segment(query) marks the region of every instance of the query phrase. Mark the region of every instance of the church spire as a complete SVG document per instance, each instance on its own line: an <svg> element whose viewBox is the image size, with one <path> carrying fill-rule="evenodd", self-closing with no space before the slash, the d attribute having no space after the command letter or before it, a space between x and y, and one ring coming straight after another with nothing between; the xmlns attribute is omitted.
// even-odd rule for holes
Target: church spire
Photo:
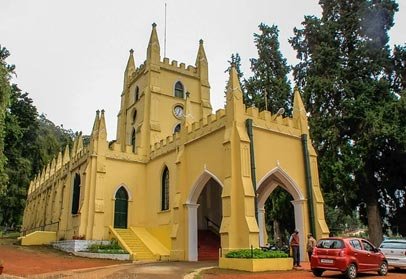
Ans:
<svg viewBox="0 0 406 279"><path fill-rule="evenodd" d="M158 63L160 60L160 47L157 33L156 29L156 25L154 22L152 25L152 29L150 38L147 51L147 61L149 61L153 63Z"/></svg>
<svg viewBox="0 0 406 279"><path fill-rule="evenodd" d="M99 125L99 138L104 139L108 138L107 137L107 133L105 119L104 109L102 109L101 112L100 120Z"/></svg>
<svg viewBox="0 0 406 279"><path fill-rule="evenodd" d="M207 59L206 54L204 48L203 41L201 38L199 41L199 47L196 59L195 66L198 67L203 63L205 63L207 66Z"/></svg>
<svg viewBox="0 0 406 279"><path fill-rule="evenodd" d="M304 106L300 93L297 86L295 86L294 91L293 113L293 119L297 121L300 125L302 132L308 133L308 122L307 113Z"/></svg>
<svg viewBox="0 0 406 279"><path fill-rule="evenodd" d="M99 128L99 116L100 112L101 111L97 110L92 131L91 136L94 137L97 135Z"/></svg>
<svg viewBox="0 0 406 279"><path fill-rule="evenodd" d="M136 68L134 59L133 54L133 49L130 49L130 53L127 64L124 75L124 86L126 86L132 75L135 72Z"/></svg>
<svg viewBox="0 0 406 279"><path fill-rule="evenodd" d="M240 117L243 113L245 110L245 105L244 107L242 92L237 72L233 63L230 70L230 75L227 87L226 98L226 114L231 116L232 114L234 121L236 117Z"/></svg>

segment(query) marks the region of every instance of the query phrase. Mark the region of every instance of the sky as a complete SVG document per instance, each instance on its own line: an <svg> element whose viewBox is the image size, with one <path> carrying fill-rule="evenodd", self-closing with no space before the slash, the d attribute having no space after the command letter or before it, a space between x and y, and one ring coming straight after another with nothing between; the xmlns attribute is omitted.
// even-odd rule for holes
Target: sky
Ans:
<svg viewBox="0 0 406 279"><path fill-rule="evenodd" d="M174 0L150 0L146 1L124 0L115 1L101 0L59 0L2 0L0 11L0 45L6 47L12 55L6 60L10 64L15 64L17 76L14 80L24 92L28 92L39 112L44 114L57 125L63 125L64 128L90 135L96 110L105 110L109 141L116 138L117 117L123 85L123 77L130 49L134 49L134 56L137 67L144 62L152 24L156 22L161 49L161 57L164 57L165 7L166 2L166 58L194 66L200 38L204 40L204 45L209 64L209 75L213 111L225 107L224 90L228 75L225 71L232 53L238 52L242 59L242 69L246 77L250 76L249 59L257 56L257 51L253 41L253 34L259 32L258 25L263 22L269 25L276 24L280 31L279 36L281 51L289 64L296 64L295 52L287 41L293 36L293 27L300 28L305 15L320 16L321 10L317 0L224 0L220 1ZM395 26L390 30L391 44L404 44L406 40L403 30L406 26L406 0L399 0L399 11L395 18Z"/></svg>

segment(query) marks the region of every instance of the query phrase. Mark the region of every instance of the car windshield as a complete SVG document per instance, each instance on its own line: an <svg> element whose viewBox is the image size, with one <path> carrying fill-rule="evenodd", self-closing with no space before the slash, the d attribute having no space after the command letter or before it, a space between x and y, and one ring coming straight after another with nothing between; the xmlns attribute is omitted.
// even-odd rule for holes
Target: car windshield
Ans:
<svg viewBox="0 0 406 279"><path fill-rule="evenodd" d="M390 241L384 241L380 246L380 248L389 249L406 249L406 242Z"/></svg>
<svg viewBox="0 0 406 279"><path fill-rule="evenodd" d="M317 248L332 249L340 249L344 247L343 241L342 240L334 239L321 239L317 244Z"/></svg>

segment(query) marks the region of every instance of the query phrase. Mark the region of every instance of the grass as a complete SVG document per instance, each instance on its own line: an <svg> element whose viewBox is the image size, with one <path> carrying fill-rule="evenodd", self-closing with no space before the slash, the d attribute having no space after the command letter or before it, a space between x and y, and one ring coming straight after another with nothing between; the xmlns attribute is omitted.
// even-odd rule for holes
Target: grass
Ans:
<svg viewBox="0 0 406 279"><path fill-rule="evenodd" d="M8 238L15 239L19 237L20 236L20 232L16 231L12 231L4 233L5 232L0 231L0 238Z"/></svg>

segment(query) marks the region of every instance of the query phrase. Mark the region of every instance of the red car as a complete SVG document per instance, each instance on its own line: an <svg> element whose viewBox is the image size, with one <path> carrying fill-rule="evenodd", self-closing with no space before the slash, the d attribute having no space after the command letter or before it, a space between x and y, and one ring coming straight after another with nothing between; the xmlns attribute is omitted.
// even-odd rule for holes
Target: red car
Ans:
<svg viewBox="0 0 406 279"><path fill-rule="evenodd" d="M360 238L352 238L332 237L319 240L313 251L311 259L311 268L314 275L320 277L325 270L339 271L345 274L347 278L352 279L356 277L358 272L377 271L379 275L385 276L388 271L388 264L384 254L367 240Z"/></svg>

